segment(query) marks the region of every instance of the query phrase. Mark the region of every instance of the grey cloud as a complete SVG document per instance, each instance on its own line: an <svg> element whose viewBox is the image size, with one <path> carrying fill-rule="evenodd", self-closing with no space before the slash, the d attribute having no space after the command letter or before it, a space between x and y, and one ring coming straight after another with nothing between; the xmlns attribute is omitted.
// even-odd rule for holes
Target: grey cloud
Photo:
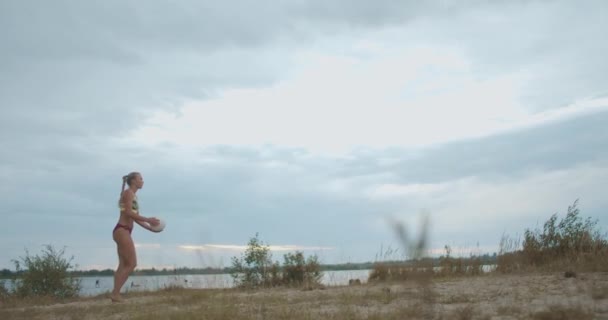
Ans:
<svg viewBox="0 0 608 320"><path fill-rule="evenodd" d="M73 136L121 135L135 127L135 122L144 119L157 109L173 109L186 99L208 97L219 88L256 85L271 83L284 60L280 55L282 50L261 49L257 53L227 46L219 53L220 42L231 37L222 28L231 26L245 34L243 38L259 35L240 20L230 21L209 19L210 10L222 10L227 8L209 5L209 10L197 2L191 7L170 6L166 3L105 2L97 4L72 1L50 3L24 2L1 2L0 7L0 70L0 107L4 113L1 120L3 136L8 135L24 144L35 143L50 143L49 135L56 137L51 143L70 143ZM197 11L207 13L198 17Z"/></svg>
<svg viewBox="0 0 608 320"><path fill-rule="evenodd" d="M608 122L608 112L604 111L574 117L566 120L475 139L469 139L416 150L408 150L393 148L380 152L376 150L369 150L361 153L347 165L341 175L367 175L385 171L393 174L394 182L415 183L433 183L459 179L475 176L485 178L513 177L526 175L533 171L549 171L567 168L586 163L603 162L608 154L605 144L608 139L604 124ZM384 158L395 159L389 164L381 164Z"/></svg>
<svg viewBox="0 0 608 320"><path fill-rule="evenodd" d="M608 118L608 112L601 112L539 127L524 130L510 134L504 134L475 141L456 143L446 146L437 152L433 152L420 161L429 165L436 174L442 175L444 179L450 176L454 178L470 175L490 176L495 175L509 175L513 176L522 175L534 170L547 171L563 169L589 162L595 162L604 160L608 151L605 147L605 143L608 139L608 135L603 128ZM433 175L430 171L428 177Z"/></svg>
<svg viewBox="0 0 608 320"><path fill-rule="evenodd" d="M145 51L170 51L186 49L202 52L214 52L222 48L239 47L257 47L279 39L288 40L293 36L304 35L310 31L300 29L297 23L310 21L316 24L325 22L329 27L335 23L379 25L389 18L416 13L419 6L395 1L385 1L371 5L365 1L327 3L320 1L291 1L278 3L271 1L228 1L224 2L200 1L187 1L176 4L163 1L106 1L99 3L80 2L67 0L48 3L31 1L15 2L3 2L0 12L3 42L2 47L3 57L69 60L81 58L103 60L127 65L139 62Z"/></svg>
<svg viewBox="0 0 608 320"><path fill-rule="evenodd" d="M302 1L297 5L293 6L290 11L302 20L312 24L315 23L328 24L337 27L360 27L379 26L397 24L401 24L434 9L447 9L446 5L442 6L433 1L425 2L384 0L373 2L363 1L350 1L346 2L336 1Z"/></svg>
<svg viewBox="0 0 608 320"><path fill-rule="evenodd" d="M462 45L481 61L475 65L482 76L495 68L500 70L527 69L536 71L538 85L531 85L526 97L534 108L560 106L582 95L595 94L603 83L606 46L596 37L608 19L603 19L602 2L573 8L567 3L524 2L515 4L462 3L381 1L372 5L365 1L343 2L303 1L281 2L182 2L176 4L160 1L142 3L133 1L81 2L68 0L49 3L30 1L0 3L0 64L0 106L3 110L2 128L16 137L35 135L42 129L66 136L81 135L120 135L132 129L134 121L144 119L157 109L175 110L186 98L206 99L222 88L262 86L272 83L285 72L290 49L303 46L326 34L348 34L389 25L401 25L414 21L425 30L416 40ZM584 24L573 18L578 14L587 16ZM561 21L571 16L573 22L565 26ZM548 95L546 87L553 88Z"/></svg>
<svg viewBox="0 0 608 320"><path fill-rule="evenodd" d="M577 3L569 1L516 1L498 2L478 2L464 10L445 14L443 19L435 17L421 20L419 27L427 30L420 40L452 45L460 48L475 61L471 66L481 78L498 74L518 73L529 77L525 83L523 100L531 110L538 111L566 106L580 99L599 94L606 91L608 63L604 57L608 51L608 44L601 40L608 27L608 4L604 1L588 1L584 3Z"/></svg>

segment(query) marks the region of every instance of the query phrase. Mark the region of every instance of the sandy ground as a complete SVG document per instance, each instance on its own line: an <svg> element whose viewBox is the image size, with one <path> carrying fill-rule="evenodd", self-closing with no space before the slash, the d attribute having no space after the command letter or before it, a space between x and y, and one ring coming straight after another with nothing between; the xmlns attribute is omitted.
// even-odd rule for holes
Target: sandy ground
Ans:
<svg viewBox="0 0 608 320"><path fill-rule="evenodd" d="M209 319L437 319L608 319L608 273L579 274L576 278L565 278L563 274L492 275L462 278L436 279L423 286L415 281L392 283L380 283L310 290L282 288L249 291L237 290L199 290L189 289L144 293L128 296L126 303L112 305L106 297L88 298L70 302L45 305L30 304L25 306L9 302L0 307L0 319Z"/></svg>

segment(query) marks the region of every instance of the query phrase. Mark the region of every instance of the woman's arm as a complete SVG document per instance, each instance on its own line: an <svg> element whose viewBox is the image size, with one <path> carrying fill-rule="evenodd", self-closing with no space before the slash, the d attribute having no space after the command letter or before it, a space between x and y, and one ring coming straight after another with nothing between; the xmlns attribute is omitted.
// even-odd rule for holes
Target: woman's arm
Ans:
<svg viewBox="0 0 608 320"><path fill-rule="evenodd" d="M145 217L133 212L132 207L132 202L134 198L134 194L128 190L123 192L121 203L124 209L123 212L125 214L136 222L141 225L142 221L148 223L152 225L155 225L159 223L158 219L154 218L149 218Z"/></svg>
<svg viewBox="0 0 608 320"><path fill-rule="evenodd" d="M155 232L155 231L151 229L149 223L140 221L134 220L136 223L145 229L149 230L150 231Z"/></svg>

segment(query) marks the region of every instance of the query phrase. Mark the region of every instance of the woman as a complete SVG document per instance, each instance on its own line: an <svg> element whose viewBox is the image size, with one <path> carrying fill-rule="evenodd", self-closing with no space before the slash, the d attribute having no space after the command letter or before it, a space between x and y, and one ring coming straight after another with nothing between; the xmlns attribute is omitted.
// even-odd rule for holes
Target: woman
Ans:
<svg viewBox="0 0 608 320"><path fill-rule="evenodd" d="M144 228L151 231L150 226L154 226L159 224L159 220L155 218L149 218L139 215L139 207L137 201L136 192L143 187L144 182L140 173L136 172L132 172L123 177L123 181L121 191L121 196L119 201L120 213L120 218L113 231L113 238L117 245L119 261L118 267L114 275L114 287L110 297L113 302L122 302L123 300L120 296L120 291L127 279L129 275L135 268L137 263L135 247L131 235L134 221ZM125 184L129 187L125 191Z"/></svg>

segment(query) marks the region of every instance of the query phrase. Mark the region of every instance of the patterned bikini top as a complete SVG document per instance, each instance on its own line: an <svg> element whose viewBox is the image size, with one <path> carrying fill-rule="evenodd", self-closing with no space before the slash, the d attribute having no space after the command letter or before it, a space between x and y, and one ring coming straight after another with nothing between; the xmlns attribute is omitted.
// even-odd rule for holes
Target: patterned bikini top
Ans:
<svg viewBox="0 0 608 320"><path fill-rule="evenodd" d="M137 203L137 198L136 195L132 201L132 205L131 208L134 213L139 214L138 210L139 208L138 201ZM124 207L122 202L119 203L120 210L121 212L125 210L125 207Z"/></svg>

